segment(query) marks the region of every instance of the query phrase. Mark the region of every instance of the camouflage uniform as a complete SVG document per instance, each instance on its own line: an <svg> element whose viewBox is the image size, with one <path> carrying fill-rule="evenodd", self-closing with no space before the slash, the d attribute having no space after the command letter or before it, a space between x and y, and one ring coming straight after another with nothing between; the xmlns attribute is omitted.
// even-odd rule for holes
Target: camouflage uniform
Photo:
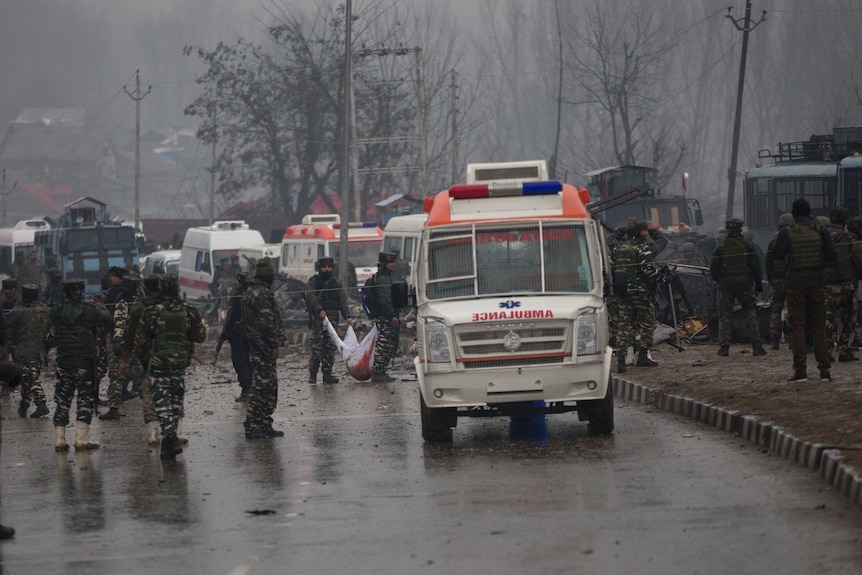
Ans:
<svg viewBox="0 0 862 575"><path fill-rule="evenodd" d="M842 362L858 360L851 347L855 340L856 310L856 285L859 275L857 270L862 269L862 244L855 235L844 229L847 218L846 208L834 208L830 215L831 221L828 228L836 248L836 262L825 270L826 316L826 334L828 345L838 351L838 360Z"/></svg>
<svg viewBox="0 0 862 575"><path fill-rule="evenodd" d="M129 324L129 315L131 306L137 301L137 296L140 280L136 276L128 275L123 278L124 286L123 297L113 306L113 328L110 345L108 347L110 360L108 366L109 386L107 392L107 400L110 410L100 416L100 420L118 420L120 415L118 410L123 401L127 391L126 388L130 382L137 383L140 378L140 363L134 362L125 370L121 374L119 369L121 361L122 346Z"/></svg>
<svg viewBox="0 0 862 575"><path fill-rule="evenodd" d="M25 305L7 312L5 319L7 340L15 362L22 368L21 397L18 414L24 418L31 401L37 406L37 410L30 416L34 418L49 414L45 393L39 381L41 370L46 354L46 342L48 334L48 308L38 304L39 288L34 284L23 285Z"/></svg>
<svg viewBox="0 0 862 575"><path fill-rule="evenodd" d="M95 365L98 345L97 332L99 328L108 328L112 320L106 307L83 303L83 282L69 282L64 285L64 303L51 309L49 313L50 321L56 332L57 354L57 379L54 398L56 407L53 418L56 433L55 450L69 449L62 434L69 422L71 401L77 391L76 447L87 449L98 448L98 443L89 442L89 427L95 408Z"/></svg>
<svg viewBox="0 0 862 575"><path fill-rule="evenodd" d="M375 277L375 284L374 295L377 301L378 311L378 316L375 320L378 332L374 355L372 382L390 382L396 380L385 373L394 355L398 345L400 326L398 312L393 305L392 296L392 272L395 266L396 254L381 252L379 256L378 271Z"/></svg>
<svg viewBox="0 0 862 575"><path fill-rule="evenodd" d="M23 301L18 294L18 280L11 278L2 280L2 287L3 295L1 300L0 298L0 310L7 311L23 305Z"/></svg>
<svg viewBox="0 0 862 575"><path fill-rule="evenodd" d="M765 257L765 270L767 279L770 285L770 340L772 349L779 350L781 337L784 331L783 327L782 314L785 304L785 284L786 262L776 262L773 253L775 242L779 233L776 234L769 243ZM792 214L787 213L780 216L778 231L794 223Z"/></svg>
<svg viewBox="0 0 862 575"><path fill-rule="evenodd" d="M235 289L230 294L227 313L218 342L222 344L227 340L230 345L231 361L237 375L238 383L241 389L240 396L234 400L238 402L248 401L252 383L252 370L249 357L249 344L243 335L236 327L241 317L241 299L247 288L248 273L238 273Z"/></svg>
<svg viewBox="0 0 862 575"><path fill-rule="evenodd" d="M654 248L648 243L647 236L641 232L647 229L643 223L629 225L626 230L626 239L617 244L612 254L615 275L624 277L624 295L620 294L616 297L618 304L618 321L616 341L618 372L625 372L625 355L629 346L634 346L638 354L637 365L649 367L659 365L648 357L648 352L653 342L653 334L655 327L655 306L650 295L655 283L657 269L653 263L655 258ZM639 334L640 338L639 346L635 339Z"/></svg>
<svg viewBox="0 0 862 575"><path fill-rule="evenodd" d="M251 394L247 403L245 424L246 438L253 439L283 436L283 432L272 428L272 415L277 407L278 385L276 367L278 351L284 340L283 323L280 312L270 287L274 278L274 270L268 257L256 262L255 275L241 301L241 318L236 327L247 335L253 374Z"/></svg>
<svg viewBox="0 0 862 575"><path fill-rule="evenodd" d="M312 331L311 344L311 356L309 364L309 383L316 383L318 369L322 369L323 383L337 383L339 379L332 375L332 371L336 346L323 324L323 318L328 317L334 328L339 323L339 314L347 320L351 319L347 296L342 284L332 271L334 266L332 258L322 258L318 263L319 272L308 280L304 296L309 312L309 327Z"/></svg>
<svg viewBox="0 0 862 575"><path fill-rule="evenodd" d="M731 339L732 316L735 303L739 302L745 315L745 332L750 335L754 356L767 355L762 346L756 318L756 294L762 291L762 280L760 260L752 242L744 238L742 234L743 221L737 218L731 218L726 223L727 234L714 251L710 263L710 274L719 286L720 291L719 314L719 339L720 347L718 355L728 356Z"/></svg>
<svg viewBox="0 0 862 575"><path fill-rule="evenodd" d="M139 381L139 387L142 404L143 420L148 424L159 420L155 412L152 396L152 384L148 370L143 369L143 365L149 362L149 349L141 350L141 356L133 355L134 343L144 310L155 305L158 301L158 294L148 294L140 301L129 305L128 321L121 345L121 361L131 373L130 378Z"/></svg>
<svg viewBox="0 0 862 575"><path fill-rule="evenodd" d="M183 450L177 433L178 422L184 415L185 371L190 363L194 343L200 343L206 340L206 329L197 311L179 298L178 287L175 281L168 280L157 303L143 310L140 322L135 331L133 354L139 357L149 350L148 370L150 374L154 407L160 423L163 438L160 455L162 459L172 459Z"/></svg>

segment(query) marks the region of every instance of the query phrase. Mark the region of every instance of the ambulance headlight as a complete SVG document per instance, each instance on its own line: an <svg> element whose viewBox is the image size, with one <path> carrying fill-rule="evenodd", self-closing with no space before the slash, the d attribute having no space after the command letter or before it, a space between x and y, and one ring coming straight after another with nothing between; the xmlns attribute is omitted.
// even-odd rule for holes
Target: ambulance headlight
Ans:
<svg viewBox="0 0 862 575"><path fill-rule="evenodd" d="M597 315L593 313L579 315L577 326L577 332L578 336L577 343L577 355L592 355L597 353L597 346L598 326Z"/></svg>
<svg viewBox="0 0 862 575"><path fill-rule="evenodd" d="M425 339L427 350L427 358L430 363L451 363L452 357L449 338L446 327L442 322L436 321L427 321L425 324Z"/></svg>

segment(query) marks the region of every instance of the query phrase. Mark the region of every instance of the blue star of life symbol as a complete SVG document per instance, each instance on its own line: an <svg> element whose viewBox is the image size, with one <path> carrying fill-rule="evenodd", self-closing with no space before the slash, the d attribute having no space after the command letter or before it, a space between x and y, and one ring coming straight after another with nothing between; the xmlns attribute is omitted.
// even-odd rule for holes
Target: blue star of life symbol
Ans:
<svg viewBox="0 0 862 575"><path fill-rule="evenodd" d="M516 308L521 306L521 302L512 300L508 300L508 301L501 302L497 305L501 308L507 309L511 309Z"/></svg>

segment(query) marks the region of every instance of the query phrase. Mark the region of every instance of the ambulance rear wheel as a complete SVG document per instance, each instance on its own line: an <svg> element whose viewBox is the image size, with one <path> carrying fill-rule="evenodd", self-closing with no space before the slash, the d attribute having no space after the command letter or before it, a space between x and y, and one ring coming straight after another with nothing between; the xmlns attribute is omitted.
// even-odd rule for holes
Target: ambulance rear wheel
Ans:
<svg viewBox="0 0 862 575"><path fill-rule="evenodd" d="M422 436L425 441L431 443L444 443L452 441L452 427L454 427L457 421L457 416L454 408L428 408L420 392L420 407Z"/></svg>

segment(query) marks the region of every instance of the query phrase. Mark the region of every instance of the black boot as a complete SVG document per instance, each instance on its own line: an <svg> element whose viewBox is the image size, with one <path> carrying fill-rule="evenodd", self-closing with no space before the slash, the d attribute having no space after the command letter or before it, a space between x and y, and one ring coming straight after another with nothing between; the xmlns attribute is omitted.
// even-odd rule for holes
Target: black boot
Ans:
<svg viewBox="0 0 862 575"><path fill-rule="evenodd" d="M770 338L771 348L771 349L775 350L779 350L780 348L780 334L771 334Z"/></svg>
<svg viewBox="0 0 862 575"><path fill-rule="evenodd" d="M38 404L36 409L31 415L30 413L30 418L39 418L45 415L49 415L49 410L47 406L46 401Z"/></svg>
<svg viewBox="0 0 862 575"><path fill-rule="evenodd" d="M658 363L649 358L648 353L649 349L641 348L638 356L636 365L639 367L655 367L659 365Z"/></svg>
<svg viewBox="0 0 862 575"><path fill-rule="evenodd" d="M760 343L754 343L752 346L753 352L753 356L763 356L768 355L766 351Z"/></svg>
<svg viewBox="0 0 862 575"><path fill-rule="evenodd" d="M12 539L15 534L15 529L11 527L0 525L0 540L5 540Z"/></svg>
<svg viewBox="0 0 862 575"><path fill-rule="evenodd" d="M316 384L317 382L317 373L315 372L310 372L308 379L308 383L311 384Z"/></svg>
<svg viewBox="0 0 862 575"><path fill-rule="evenodd" d="M625 351L618 351L617 354L617 373L625 373L627 368L626 367L626 359L625 355L626 355Z"/></svg>
<svg viewBox="0 0 862 575"><path fill-rule="evenodd" d="M721 345L718 351L718 355L724 357L728 357L729 355L729 346L727 345Z"/></svg>
<svg viewBox="0 0 862 575"><path fill-rule="evenodd" d="M160 456L161 459L173 459L183 451L181 442L175 434L174 435L168 436L162 439L161 443Z"/></svg>
<svg viewBox="0 0 862 575"><path fill-rule="evenodd" d="M29 403L26 401L22 399L19 404L18 411L18 416L21 418L25 418L27 415L27 411L29 407Z"/></svg>
<svg viewBox="0 0 862 575"><path fill-rule="evenodd" d="M110 421L114 421L119 420L121 416L117 408L111 407L108 412L99 415L100 420Z"/></svg>
<svg viewBox="0 0 862 575"><path fill-rule="evenodd" d="M322 380L324 384L334 384L339 382L339 378L334 376L333 376L331 372L324 372L323 375L323 380Z"/></svg>

